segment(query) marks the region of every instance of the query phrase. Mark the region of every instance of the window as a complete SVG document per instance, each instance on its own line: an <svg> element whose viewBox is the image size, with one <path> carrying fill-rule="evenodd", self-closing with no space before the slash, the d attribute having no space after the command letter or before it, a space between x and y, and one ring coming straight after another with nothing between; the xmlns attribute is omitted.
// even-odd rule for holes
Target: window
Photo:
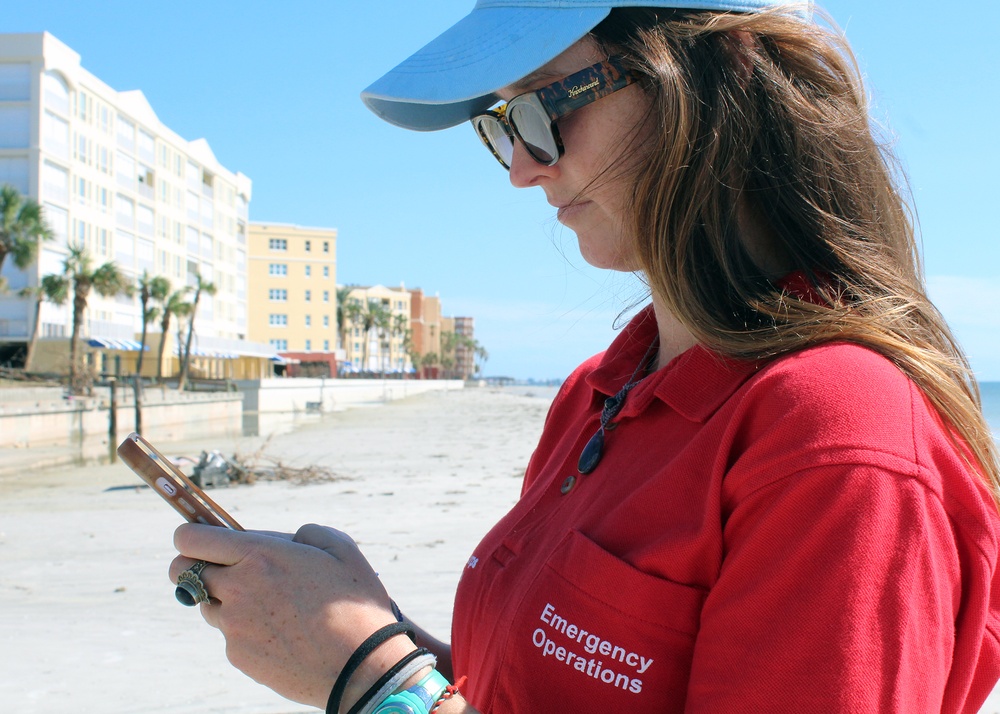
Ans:
<svg viewBox="0 0 1000 714"><path fill-rule="evenodd" d="M329 302L329 291L324 290L323 293L323 301L325 302Z"/></svg>
<svg viewBox="0 0 1000 714"><path fill-rule="evenodd" d="M77 221L75 218L73 222L76 226L76 242L78 246L87 246L87 238L89 231L89 226L83 221Z"/></svg>
<svg viewBox="0 0 1000 714"><path fill-rule="evenodd" d="M283 239L271 238L269 241L269 249L275 251L287 251L287 240Z"/></svg>
<svg viewBox="0 0 1000 714"><path fill-rule="evenodd" d="M269 264L269 275L282 277L287 276L287 264Z"/></svg>
<svg viewBox="0 0 1000 714"><path fill-rule="evenodd" d="M155 161L155 141L152 135L140 128L138 131L138 152L140 157L152 163Z"/></svg>
<svg viewBox="0 0 1000 714"><path fill-rule="evenodd" d="M323 245L323 252L325 253L329 253L329 242L324 240Z"/></svg>
<svg viewBox="0 0 1000 714"><path fill-rule="evenodd" d="M117 226L124 228L130 229L134 226L135 212L135 206L134 202L119 193L115 201Z"/></svg>
<svg viewBox="0 0 1000 714"><path fill-rule="evenodd" d="M96 152L96 168L102 173L110 175L110 151L107 146L98 145Z"/></svg>
<svg viewBox="0 0 1000 714"><path fill-rule="evenodd" d="M279 351L287 351L287 340L283 339L271 339L269 342L271 346L275 349Z"/></svg>
<svg viewBox="0 0 1000 714"><path fill-rule="evenodd" d="M153 236L154 232L154 213L151 207L139 203L136 207L136 211L135 216L137 229L139 233L149 236Z"/></svg>
<svg viewBox="0 0 1000 714"><path fill-rule="evenodd" d="M323 327L328 329L329 325L329 315L324 315L323 318Z"/></svg>
<svg viewBox="0 0 1000 714"><path fill-rule="evenodd" d="M117 117L117 140L118 146L129 151L134 150L135 142L135 125L123 116L119 114Z"/></svg>
<svg viewBox="0 0 1000 714"><path fill-rule="evenodd" d="M310 300L311 302L311 291L306 289L305 294L305 301L309 302Z"/></svg>
<svg viewBox="0 0 1000 714"><path fill-rule="evenodd" d="M0 148L28 148L31 142L31 123L32 119L27 105L21 106L4 106L0 103Z"/></svg>
<svg viewBox="0 0 1000 714"><path fill-rule="evenodd" d="M90 120L93 102L92 101L87 93L81 90L77 94L77 116L82 120L86 122Z"/></svg>
<svg viewBox="0 0 1000 714"><path fill-rule="evenodd" d="M310 265L306 265L305 267L304 265L305 273L305 277L311 277L311 267Z"/></svg>
<svg viewBox="0 0 1000 714"><path fill-rule="evenodd" d="M311 328L311 315L305 315L305 327L309 328L310 326Z"/></svg>
<svg viewBox="0 0 1000 714"><path fill-rule="evenodd" d="M152 240L137 238L135 245L136 264L137 270L153 272L155 268L154 258L155 260L154 244Z"/></svg>
<svg viewBox="0 0 1000 714"><path fill-rule="evenodd" d="M324 266L323 269L323 276L325 279L329 278L329 266Z"/></svg>
<svg viewBox="0 0 1000 714"><path fill-rule="evenodd" d="M116 155L115 164L117 183L121 186L131 190L135 190L137 176L135 162L128 154L119 151Z"/></svg>
<svg viewBox="0 0 1000 714"><path fill-rule="evenodd" d="M329 351L329 340L324 340L323 343L323 351Z"/></svg>
<svg viewBox="0 0 1000 714"><path fill-rule="evenodd" d="M78 134L75 149L75 158L81 162L88 165L91 163L92 143L87 137L82 134Z"/></svg>
<svg viewBox="0 0 1000 714"><path fill-rule="evenodd" d="M43 147L48 151L60 158L68 159L70 155L70 138L69 123L65 120L50 112L45 112L42 119L42 128L41 128Z"/></svg>
<svg viewBox="0 0 1000 714"><path fill-rule="evenodd" d="M310 253L311 249L311 241L309 240L305 240L305 251Z"/></svg>
<svg viewBox="0 0 1000 714"><path fill-rule="evenodd" d="M272 301L276 301L283 302L287 301L287 289L269 289L269 299Z"/></svg>
<svg viewBox="0 0 1000 714"><path fill-rule="evenodd" d="M195 192L188 190L186 193L186 206L188 219L193 222L197 222L200 220L201 212L201 201L199 195Z"/></svg>
<svg viewBox="0 0 1000 714"><path fill-rule="evenodd" d="M287 327L288 322L287 319L287 314L269 314L269 325L273 327Z"/></svg>
<svg viewBox="0 0 1000 714"><path fill-rule="evenodd" d="M311 340L306 339L305 344L305 350L307 351L311 351Z"/></svg>
<svg viewBox="0 0 1000 714"><path fill-rule="evenodd" d="M31 67L29 63L5 63L0 65L0 101L31 101Z"/></svg>
<svg viewBox="0 0 1000 714"><path fill-rule="evenodd" d="M65 116L70 115L70 93L67 84L59 74L53 71L46 71L42 78L42 87L47 108L54 110Z"/></svg>

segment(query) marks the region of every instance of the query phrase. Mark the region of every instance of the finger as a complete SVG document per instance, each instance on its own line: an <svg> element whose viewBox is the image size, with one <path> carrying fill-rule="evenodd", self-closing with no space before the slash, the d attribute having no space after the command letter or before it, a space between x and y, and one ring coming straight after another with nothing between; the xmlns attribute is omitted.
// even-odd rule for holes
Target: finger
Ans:
<svg viewBox="0 0 1000 714"><path fill-rule="evenodd" d="M347 534L334 528L312 524L301 526L293 538L295 542L321 549L340 559L344 559L357 550L357 546L354 540Z"/></svg>
<svg viewBox="0 0 1000 714"><path fill-rule="evenodd" d="M219 601L213 598L210 602L205 603L201 603L200 608L203 619L211 626L217 629L221 629L220 622L220 618L222 605Z"/></svg>
<svg viewBox="0 0 1000 714"><path fill-rule="evenodd" d="M288 541L294 540L294 534L282 532L259 530L253 530L249 532L274 538L282 539Z"/></svg>
<svg viewBox="0 0 1000 714"><path fill-rule="evenodd" d="M181 554L195 560L204 560L208 562L223 565L235 565L246 557L250 551L259 546L262 539L277 540L258 533L243 532L212 526L197 524L183 524L176 529L174 535L174 545Z"/></svg>
<svg viewBox="0 0 1000 714"><path fill-rule="evenodd" d="M196 560L182 555L179 555L174 558L169 567L168 571L168 575L171 582L176 584L179 575L197 562Z"/></svg>

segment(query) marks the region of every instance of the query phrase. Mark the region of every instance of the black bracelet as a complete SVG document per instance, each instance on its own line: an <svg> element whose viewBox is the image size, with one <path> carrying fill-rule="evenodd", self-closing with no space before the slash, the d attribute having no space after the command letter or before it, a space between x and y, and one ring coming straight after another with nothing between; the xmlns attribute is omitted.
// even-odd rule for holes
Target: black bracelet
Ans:
<svg viewBox="0 0 1000 714"><path fill-rule="evenodd" d="M429 653L426 648L418 648L404 657L392 667L367 690L353 707L348 712L348 714L359 714L372 697L373 697L398 673L412 661Z"/></svg>
<svg viewBox="0 0 1000 714"><path fill-rule="evenodd" d="M339 714L340 706L343 695L350 678L363 661L369 655L379 646L393 637L405 633L410 639L415 641L415 629L407 623L396 622L382 627L366 639L354 652L345 664L336 681L329 697L326 709L326 714Z"/></svg>

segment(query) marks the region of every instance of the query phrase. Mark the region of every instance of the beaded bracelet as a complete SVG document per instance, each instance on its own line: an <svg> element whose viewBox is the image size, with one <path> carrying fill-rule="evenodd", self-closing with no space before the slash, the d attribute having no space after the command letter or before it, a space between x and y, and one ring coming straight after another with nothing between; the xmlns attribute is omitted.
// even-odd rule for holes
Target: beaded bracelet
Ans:
<svg viewBox="0 0 1000 714"><path fill-rule="evenodd" d="M397 635L406 633L415 642L415 629L406 622L395 622L381 628L366 639L354 652L344 665L332 689L327 703L326 714L339 714L340 706L348 681L366 657L382 644Z"/></svg>

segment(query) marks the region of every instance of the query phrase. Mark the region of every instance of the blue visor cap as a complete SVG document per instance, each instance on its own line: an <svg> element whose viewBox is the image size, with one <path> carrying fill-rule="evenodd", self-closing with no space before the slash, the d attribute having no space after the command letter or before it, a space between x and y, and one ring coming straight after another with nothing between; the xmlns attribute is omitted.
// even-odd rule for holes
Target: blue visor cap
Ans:
<svg viewBox="0 0 1000 714"><path fill-rule="evenodd" d="M808 11L809 0L595 0L478 0L471 13L363 91L361 97L366 106L384 120L405 128L423 131L439 130L460 124L498 102L496 91L519 80L549 62L587 34L607 16L613 8L633 6L675 8L727 12L756 12L773 7L797 5Z"/></svg>

